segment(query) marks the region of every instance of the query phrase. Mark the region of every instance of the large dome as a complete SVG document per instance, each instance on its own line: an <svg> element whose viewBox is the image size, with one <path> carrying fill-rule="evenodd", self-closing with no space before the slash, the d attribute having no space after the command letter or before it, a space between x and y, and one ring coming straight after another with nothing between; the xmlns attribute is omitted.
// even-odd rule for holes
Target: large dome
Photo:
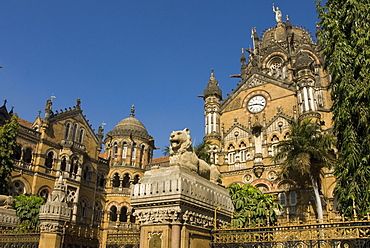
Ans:
<svg viewBox="0 0 370 248"><path fill-rule="evenodd" d="M112 131L108 133L111 136L135 136L139 138L149 139L153 139L152 138L148 133L144 125L138 120L132 116L122 120L116 125Z"/></svg>

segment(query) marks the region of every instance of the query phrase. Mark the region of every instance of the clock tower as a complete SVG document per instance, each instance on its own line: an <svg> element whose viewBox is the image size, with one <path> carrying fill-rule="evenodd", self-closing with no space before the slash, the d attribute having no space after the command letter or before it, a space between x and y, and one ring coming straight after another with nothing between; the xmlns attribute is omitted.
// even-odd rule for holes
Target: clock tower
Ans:
<svg viewBox="0 0 370 248"><path fill-rule="evenodd" d="M205 133L204 140L213 144L211 153L215 163L223 175L223 184L227 186L233 183L250 184L258 187L264 192L276 195L286 211L293 215L306 210L311 201L308 193L309 189L302 190L301 184L294 178L284 179L279 176L280 164L274 164L271 158L277 153L277 146L279 142L289 137L289 121L294 120L299 121L307 117L319 120L325 130L331 129L332 114L330 110L331 104L330 93L328 87L330 78L323 66L324 60L319 48L307 30L292 25L288 17L286 21L279 20L274 27L268 29L259 36L256 29L252 28L253 49L242 49L240 74L231 76L240 80L236 89L229 94L226 99L221 99L221 92L212 72L211 78L203 95L205 111ZM332 204L334 200L333 192L335 180L331 170L324 170L321 177L322 197L324 202Z"/></svg>

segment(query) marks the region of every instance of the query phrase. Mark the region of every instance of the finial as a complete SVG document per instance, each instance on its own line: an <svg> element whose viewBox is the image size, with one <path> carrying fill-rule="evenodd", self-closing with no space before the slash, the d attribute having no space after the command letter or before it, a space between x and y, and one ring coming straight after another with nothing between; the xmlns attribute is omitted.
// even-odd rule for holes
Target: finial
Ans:
<svg viewBox="0 0 370 248"><path fill-rule="evenodd" d="M133 117L135 116L135 107L133 104L131 108L131 112L130 116Z"/></svg>
<svg viewBox="0 0 370 248"><path fill-rule="evenodd" d="M2 106L5 106L7 102L7 99L4 100L4 105Z"/></svg>
<svg viewBox="0 0 370 248"><path fill-rule="evenodd" d="M286 15L286 20L289 21L289 15Z"/></svg>
<svg viewBox="0 0 370 248"><path fill-rule="evenodd" d="M41 111L40 109L38 112L38 117L40 117Z"/></svg>
<svg viewBox="0 0 370 248"><path fill-rule="evenodd" d="M81 102L80 98L77 98L76 101L76 108L79 109L80 109Z"/></svg>
<svg viewBox="0 0 370 248"><path fill-rule="evenodd" d="M212 67L211 72L211 77L214 77L214 69Z"/></svg>

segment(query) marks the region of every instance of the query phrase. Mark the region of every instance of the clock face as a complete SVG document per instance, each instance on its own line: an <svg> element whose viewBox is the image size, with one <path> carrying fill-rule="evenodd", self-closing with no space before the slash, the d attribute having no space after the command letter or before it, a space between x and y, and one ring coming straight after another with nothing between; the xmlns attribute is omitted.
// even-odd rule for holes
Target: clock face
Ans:
<svg viewBox="0 0 370 248"><path fill-rule="evenodd" d="M258 113L262 111L266 106L266 104L267 102L265 97L261 95L256 95L252 97L251 97L248 102L247 104L247 108L249 112L254 113Z"/></svg>

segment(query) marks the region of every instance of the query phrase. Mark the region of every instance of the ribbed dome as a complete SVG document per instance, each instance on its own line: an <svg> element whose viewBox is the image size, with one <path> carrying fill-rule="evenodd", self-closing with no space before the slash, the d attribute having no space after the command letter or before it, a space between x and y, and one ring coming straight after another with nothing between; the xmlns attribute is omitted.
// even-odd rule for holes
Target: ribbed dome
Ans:
<svg viewBox="0 0 370 248"><path fill-rule="evenodd" d="M146 139L152 139L152 138L148 133L145 127L140 121L135 118L131 116L120 121L109 134L109 135L113 136L126 135L131 135Z"/></svg>
<svg viewBox="0 0 370 248"><path fill-rule="evenodd" d="M147 132L146 128L145 127L140 121L133 117L129 117L127 118L122 120L115 126L114 130L120 129L125 129L141 131Z"/></svg>

